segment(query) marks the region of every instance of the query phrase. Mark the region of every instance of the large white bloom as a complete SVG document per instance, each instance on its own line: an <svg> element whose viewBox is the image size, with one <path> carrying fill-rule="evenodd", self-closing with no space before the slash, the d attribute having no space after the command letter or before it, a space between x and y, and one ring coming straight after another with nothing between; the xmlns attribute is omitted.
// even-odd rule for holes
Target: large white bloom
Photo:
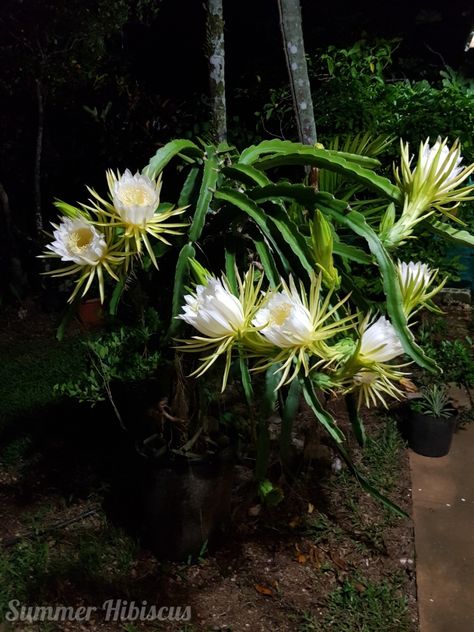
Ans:
<svg viewBox="0 0 474 632"><path fill-rule="evenodd" d="M374 323L367 327L367 323L362 333L359 354L363 360L371 362L386 362L393 359L404 352L399 338L393 326L384 316L380 316Z"/></svg>
<svg viewBox="0 0 474 632"><path fill-rule="evenodd" d="M459 174L463 171L463 167L461 167L462 157L459 152L450 150L445 141L437 140L431 148L427 140L421 147L417 167L420 172L420 175L424 180L430 176L436 179L442 178L445 183L455 180Z"/></svg>
<svg viewBox="0 0 474 632"><path fill-rule="evenodd" d="M47 245L47 249L51 251L60 257L62 261L70 261L79 265L97 265L105 254L107 250L107 245L103 234L98 231L96 227L85 219L81 218L72 219L70 218L63 218L59 225L52 224L57 229L53 231L54 241Z"/></svg>
<svg viewBox="0 0 474 632"><path fill-rule="evenodd" d="M321 296L322 273L312 276L310 288L306 289L301 281L298 288L294 280L291 276L288 284L281 278L281 291L270 291L263 297L262 304L257 310L251 322L262 338L279 348L277 355L265 352L266 357L255 369L264 370L273 365L280 365L277 371L281 377L276 389L296 378L303 373L307 377L311 371L322 364L327 366L338 359L338 354L334 353L326 341L353 327L354 316L338 313L348 297L331 303L332 291L328 292L325 297Z"/></svg>
<svg viewBox="0 0 474 632"><path fill-rule="evenodd" d="M245 325L245 320L243 307L239 299L233 295L220 279L210 277L206 285L198 285L194 294L189 294L184 297L185 303L182 314L177 317L191 325L201 333L211 338L218 338L235 335Z"/></svg>
<svg viewBox="0 0 474 632"><path fill-rule="evenodd" d="M116 177L110 170L107 174L107 177L114 207L122 220L127 224L143 226L146 222L152 218L159 204L161 183L159 179L156 183L146 176L138 173L134 175L127 169L122 176Z"/></svg>
<svg viewBox="0 0 474 632"><path fill-rule="evenodd" d="M310 345L313 339L314 328L310 311L303 303L293 283L290 283L288 290L273 293L263 307L257 312L252 324L259 329L261 334L273 344L281 348L287 348L302 345Z"/></svg>

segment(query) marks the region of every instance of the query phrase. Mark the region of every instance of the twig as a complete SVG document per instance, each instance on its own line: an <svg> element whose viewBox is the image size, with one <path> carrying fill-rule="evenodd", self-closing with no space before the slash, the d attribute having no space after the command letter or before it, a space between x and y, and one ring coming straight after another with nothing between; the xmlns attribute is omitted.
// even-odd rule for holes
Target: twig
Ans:
<svg viewBox="0 0 474 632"><path fill-rule="evenodd" d="M26 539L36 536L46 534L65 527L97 513L100 509L100 506L83 512L77 516L51 525L41 530L34 530L10 538L0 539L0 543L6 548L14 545L20 541Z"/></svg>
<svg viewBox="0 0 474 632"><path fill-rule="evenodd" d="M432 53L440 58L446 69L448 66L442 54L434 49L426 43L425 42L425 47Z"/></svg>

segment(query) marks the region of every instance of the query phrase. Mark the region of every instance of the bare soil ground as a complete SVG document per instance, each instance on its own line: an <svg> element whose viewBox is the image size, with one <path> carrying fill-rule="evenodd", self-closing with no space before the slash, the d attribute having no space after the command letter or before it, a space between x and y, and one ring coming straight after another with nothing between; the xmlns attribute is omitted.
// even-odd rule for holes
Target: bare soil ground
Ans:
<svg viewBox="0 0 474 632"><path fill-rule="evenodd" d="M316 630L344 630L337 621L337 596L343 609L354 603L383 620L386 604L407 602L406 614L385 613L390 620L383 632L417 631L417 615L412 521L393 515L360 488L337 459L330 446L318 440L303 442L314 422L303 407L296 426L294 463L298 474L291 480L281 478L277 463L271 471L272 480L283 487L284 500L274 509L260 505L247 462L237 465L232 506L232 519L216 550L203 552L197 561L181 564L158 561L114 523L103 504L115 471L121 467L120 452L111 423L104 422L104 409L89 410L55 401L50 405L31 412L4 433L0 447L0 600L12 598L11 585L18 586L17 596L24 604L94 606L98 608L89 622L3 624L5 630L92 630L100 632L150 630L188 632L214 630L291 632ZM372 462L364 460L354 441L350 441L355 459L396 504L411 514L411 492L406 450L399 444L387 447L388 457L373 451ZM3 352L34 340L49 344L54 334L54 322L31 305L21 319L11 312L3 317L0 344ZM120 599L148 605L191 607L191 622L105 621L101 605L108 599ZM377 412L364 413L368 436L382 437L389 421ZM330 405L341 426L349 432L342 403L335 401ZM373 597L374 586L382 589L379 601ZM12 454L12 444L19 446L17 461ZM377 602L382 612L372 612Z"/></svg>

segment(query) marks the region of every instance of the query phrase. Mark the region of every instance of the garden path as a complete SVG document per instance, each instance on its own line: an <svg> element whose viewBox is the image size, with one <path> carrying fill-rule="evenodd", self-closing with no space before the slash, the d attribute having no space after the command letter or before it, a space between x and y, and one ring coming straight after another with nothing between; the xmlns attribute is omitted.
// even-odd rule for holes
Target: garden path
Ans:
<svg viewBox="0 0 474 632"><path fill-rule="evenodd" d="M410 464L412 476L413 511L415 536L418 601L420 624L420 632L474 632L474 478L472 467L474 452L474 424L470 424L455 434L450 452L447 456L439 458L423 457L410 451Z"/></svg>

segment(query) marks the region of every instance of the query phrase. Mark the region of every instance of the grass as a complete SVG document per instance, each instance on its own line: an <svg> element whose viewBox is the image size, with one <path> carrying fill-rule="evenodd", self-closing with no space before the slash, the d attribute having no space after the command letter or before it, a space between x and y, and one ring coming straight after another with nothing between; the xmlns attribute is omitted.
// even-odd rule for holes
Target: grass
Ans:
<svg viewBox="0 0 474 632"><path fill-rule="evenodd" d="M318 511L314 516L308 517L304 525L304 534L312 539L317 544L324 541L341 542L346 537L345 532L324 513Z"/></svg>
<svg viewBox="0 0 474 632"><path fill-rule="evenodd" d="M368 476L373 485L387 493L394 487L398 477L400 453L404 448L404 443L398 430L396 422L392 417L386 416L381 418L381 427L379 433L374 437L368 437L366 446L363 453L362 462L367 469Z"/></svg>
<svg viewBox="0 0 474 632"><path fill-rule="evenodd" d="M0 395L1 407L0 430L18 418L29 414L33 411L51 404L55 399L53 392L54 385L69 379L73 376L79 374L84 365L84 350L79 339L73 338L60 342L53 339L47 340L33 340L26 343L4 344L0 347L0 354L2 361L0 368Z"/></svg>
<svg viewBox="0 0 474 632"><path fill-rule="evenodd" d="M381 427L376 436L368 438L363 454L361 464L368 478L374 487L389 497L396 484L400 470L400 456L404 448L404 443L401 437L394 419L385 415L381 420ZM399 517L386 508L382 507L378 519L363 512L357 500L357 484L348 472L344 471L338 480L344 491L344 502L351 516L351 524L354 532L360 534L359 547L369 546L381 552L385 551L384 536L385 529L393 524Z"/></svg>
<svg viewBox="0 0 474 632"><path fill-rule="evenodd" d="M6 610L9 600L18 599L23 602L54 602L55 597L63 590L64 582L69 586L103 586L107 594L111 587L119 588L126 591L126 586L134 587L129 574L133 566L138 551L136 543L119 529L105 523L98 528L89 529L81 527L71 531L63 531L22 541L11 547L0 551L0 621ZM31 519L36 522L37 516Z"/></svg>
<svg viewBox="0 0 474 632"><path fill-rule="evenodd" d="M9 470L14 469L17 471L21 471L21 469L31 462L29 455L33 445L32 437L29 435L19 437L15 438L5 445L0 452L0 464L4 470Z"/></svg>
<svg viewBox="0 0 474 632"><path fill-rule="evenodd" d="M331 630L338 632L390 632L410 632L410 624L406 599L401 594L400 586L402 581L396 576L378 583L368 583L364 585L359 577L353 577L347 580L338 588L328 595L326 604L319 617L309 613L303 613L297 628L298 632L327 632Z"/></svg>
<svg viewBox="0 0 474 632"><path fill-rule="evenodd" d="M344 528L325 513L317 512L306 519L304 526L304 534L310 537L315 543L328 542L335 544L343 542L348 536L353 539L357 547L371 547L380 552L384 551L385 546L383 540L385 529L393 524L398 517L388 509L382 507L372 515L366 515L360 506L359 499L361 487L347 469L343 469L331 482L330 489L339 495L350 519L350 530ZM375 436L369 437L362 453L360 466L366 476L377 489L388 496L395 486L400 473L400 455L404 448L404 443L399 433L395 420L388 415L381 418L380 430Z"/></svg>
<svg viewBox="0 0 474 632"><path fill-rule="evenodd" d="M302 632L407 632L413 629L407 601L403 594L406 589L406 576L396 570L384 579L364 575L359 566L350 569L339 586L321 598L320 607L310 612L298 612L295 617L295 631ZM328 489L330 495L336 492L337 517L319 512L308 517L304 526L304 535L310 538L318 545L330 550L357 551L359 555L372 559L386 554L384 539L389 528L393 526L398 516L364 497L359 485L347 470L343 469L331 482ZM388 496L396 489L401 470L401 455L404 449L404 443L399 434L395 420L388 416L380 417L380 424L375 434L368 437L366 446L360 455L359 466L371 483ZM320 570L324 572L325 568L321 566Z"/></svg>

